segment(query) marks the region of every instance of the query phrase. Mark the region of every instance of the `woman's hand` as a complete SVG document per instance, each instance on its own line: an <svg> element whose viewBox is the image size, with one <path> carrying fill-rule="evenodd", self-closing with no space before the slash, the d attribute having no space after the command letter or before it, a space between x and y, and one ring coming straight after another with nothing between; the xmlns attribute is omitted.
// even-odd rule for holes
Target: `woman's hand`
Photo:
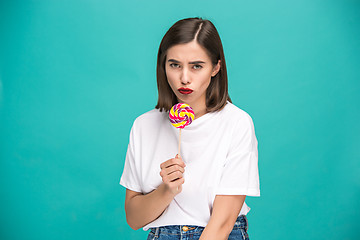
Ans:
<svg viewBox="0 0 360 240"><path fill-rule="evenodd" d="M176 157L168 160L162 163L161 162L160 169L161 167L160 175L167 191L171 192L172 194L176 195L182 191L182 185L184 182L183 174L185 170L184 171L185 164L179 155L176 155Z"/></svg>

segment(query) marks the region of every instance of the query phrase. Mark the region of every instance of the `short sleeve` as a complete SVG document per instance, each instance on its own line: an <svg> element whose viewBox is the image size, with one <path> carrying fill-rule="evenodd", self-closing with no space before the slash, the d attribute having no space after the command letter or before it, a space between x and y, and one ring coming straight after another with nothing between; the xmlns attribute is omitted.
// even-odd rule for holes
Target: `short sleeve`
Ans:
<svg viewBox="0 0 360 240"><path fill-rule="evenodd" d="M253 122L250 116L246 114L246 118L240 121L235 124L228 153L223 167L219 183L215 191L215 195L237 195L260 196L260 194L258 164L258 159L257 140L255 134Z"/></svg>
<svg viewBox="0 0 360 240"><path fill-rule="evenodd" d="M136 132L135 121L130 132L129 142L126 155L124 167L122 175L120 180L120 184L130 190L138 192L142 192L141 190L139 178L138 169L136 166L136 151L135 147L136 137Z"/></svg>

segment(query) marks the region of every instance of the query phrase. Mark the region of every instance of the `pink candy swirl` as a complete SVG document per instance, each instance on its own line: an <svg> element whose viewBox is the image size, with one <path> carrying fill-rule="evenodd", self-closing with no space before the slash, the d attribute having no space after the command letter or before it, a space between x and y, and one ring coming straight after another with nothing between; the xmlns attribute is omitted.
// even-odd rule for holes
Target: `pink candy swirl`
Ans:
<svg viewBox="0 0 360 240"><path fill-rule="evenodd" d="M193 109L187 104L183 103L177 103L179 104L175 104L171 109L169 113L169 118L171 122L174 127L183 129L186 126L192 123L193 120L195 116L194 113Z"/></svg>

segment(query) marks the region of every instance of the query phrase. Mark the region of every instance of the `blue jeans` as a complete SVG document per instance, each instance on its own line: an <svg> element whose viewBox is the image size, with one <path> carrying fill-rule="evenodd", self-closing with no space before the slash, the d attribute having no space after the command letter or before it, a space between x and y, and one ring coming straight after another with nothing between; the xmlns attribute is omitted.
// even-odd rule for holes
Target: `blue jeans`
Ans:
<svg viewBox="0 0 360 240"><path fill-rule="evenodd" d="M192 239L194 240L199 239L205 227L196 226L192 225L169 225L171 226L166 226L151 228L150 229L147 240L188 240ZM230 240L249 240L249 237L247 233L248 223L246 215L240 215L237 219L233 228L228 238Z"/></svg>

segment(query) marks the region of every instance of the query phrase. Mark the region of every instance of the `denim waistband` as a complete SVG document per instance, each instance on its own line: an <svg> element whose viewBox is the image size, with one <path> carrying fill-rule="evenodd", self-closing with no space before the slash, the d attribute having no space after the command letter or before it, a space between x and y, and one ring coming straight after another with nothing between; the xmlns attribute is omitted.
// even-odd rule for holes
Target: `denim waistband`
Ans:
<svg viewBox="0 0 360 240"><path fill-rule="evenodd" d="M171 235L178 235L186 233L192 233L201 232L203 231L205 227L193 225L169 225L165 226L157 227L150 228L151 232L155 234L155 235L159 235L161 233ZM247 229L247 218L245 215L242 215L238 216L234 225L234 228L242 228Z"/></svg>

